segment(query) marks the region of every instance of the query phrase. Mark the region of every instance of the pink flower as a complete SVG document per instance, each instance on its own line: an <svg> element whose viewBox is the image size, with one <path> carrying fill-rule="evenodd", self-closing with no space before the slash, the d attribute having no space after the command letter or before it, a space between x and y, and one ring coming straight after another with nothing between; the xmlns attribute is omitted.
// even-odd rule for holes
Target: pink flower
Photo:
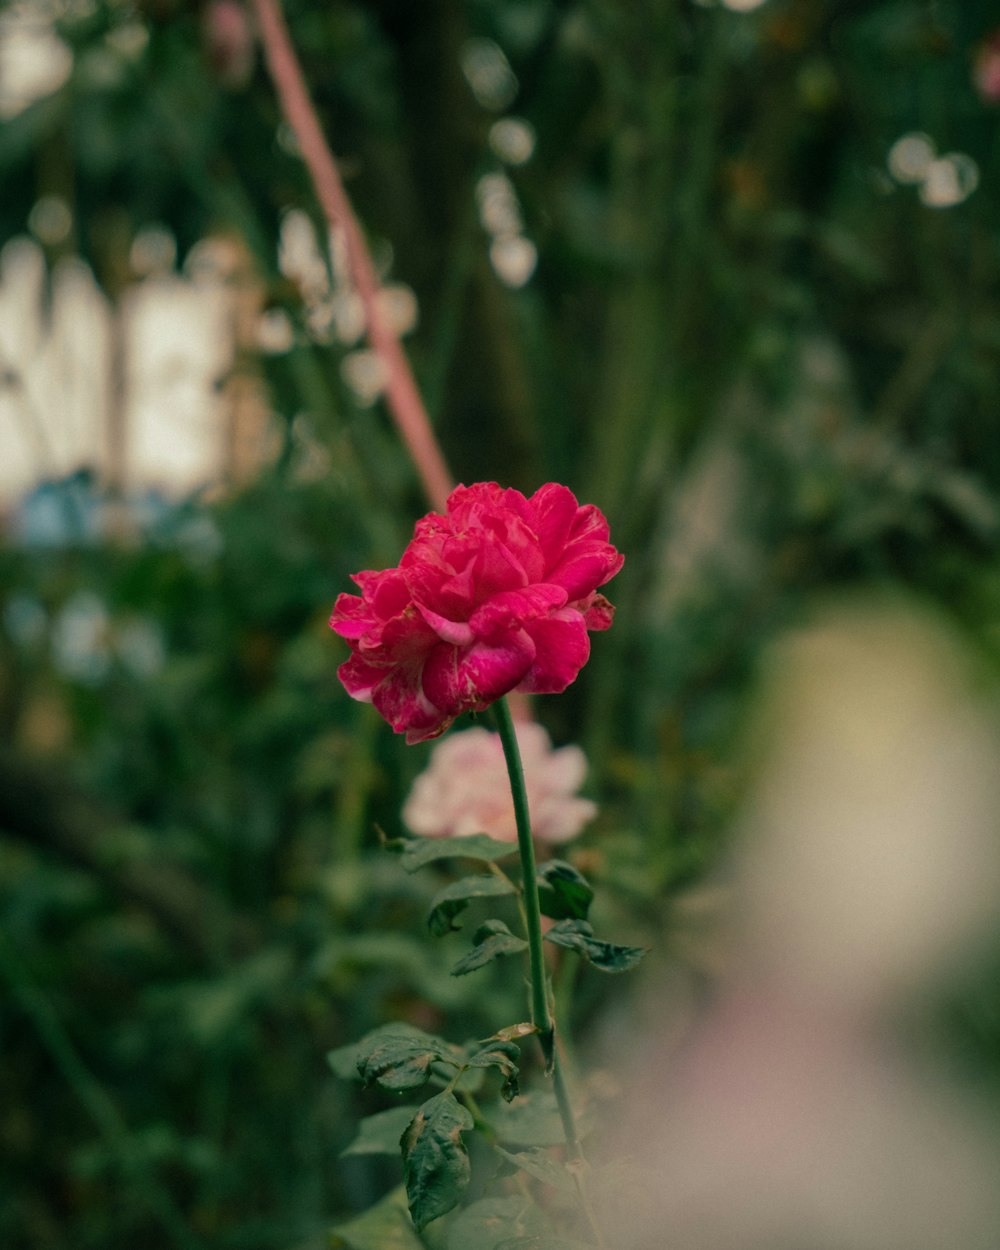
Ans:
<svg viewBox="0 0 1000 1250"><path fill-rule="evenodd" d="M993 104L1000 103L1000 27L981 42L974 55L972 77L974 86L984 102Z"/></svg>
<svg viewBox="0 0 1000 1250"><path fill-rule="evenodd" d="M203 15L204 40L210 64L222 86L233 91L246 87L252 75L255 63L255 35L247 12L240 0L210 0Z"/></svg>
<svg viewBox="0 0 1000 1250"><path fill-rule="evenodd" d="M353 654L339 669L340 678L351 697L372 703L389 724L413 743L441 735L461 712L482 710L508 692L558 693L572 682L589 657L588 631L610 628L613 606L596 590L619 571L624 559L609 542L609 527L599 508L579 505L569 488L550 482L529 497L491 482L454 489L444 514L430 513L419 521L397 568L354 575L362 595L340 594L329 624L350 646Z"/></svg>
<svg viewBox="0 0 1000 1250"><path fill-rule="evenodd" d="M485 833L500 841L516 842L517 834L513 803L500 737L482 728L474 728L450 735L434 748L428 768L417 778L401 812L404 822L414 833L424 837L449 837ZM573 838L596 813L596 805L575 795L586 774L586 759L580 747L568 746L554 750L546 730L534 723L522 723L515 726L523 767L533 834L539 840L557 844Z"/></svg>

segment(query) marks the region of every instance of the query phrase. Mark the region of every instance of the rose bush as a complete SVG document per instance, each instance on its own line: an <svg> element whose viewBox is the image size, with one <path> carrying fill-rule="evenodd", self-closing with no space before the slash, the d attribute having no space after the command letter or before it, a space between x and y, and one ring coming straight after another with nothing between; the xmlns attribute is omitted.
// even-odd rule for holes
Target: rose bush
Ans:
<svg viewBox="0 0 1000 1250"><path fill-rule="evenodd" d="M589 631L608 629L613 618L613 606L596 590L619 571L624 560L610 542L607 520L595 505L580 505L569 488L549 482L529 497L491 482L456 487L447 501L445 514L431 513L420 520L397 568L357 573L353 578L362 594L340 594L329 622L333 630L348 642L353 654L339 669L340 678L351 697L372 703L389 724L413 743L441 735L461 712L482 710L508 692L558 693L572 682L589 657Z"/></svg>

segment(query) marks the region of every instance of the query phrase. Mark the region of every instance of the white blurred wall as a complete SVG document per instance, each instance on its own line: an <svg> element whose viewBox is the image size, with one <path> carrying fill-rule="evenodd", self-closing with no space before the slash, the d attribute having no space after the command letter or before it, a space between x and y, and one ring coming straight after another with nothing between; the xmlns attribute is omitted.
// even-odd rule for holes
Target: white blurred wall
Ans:
<svg viewBox="0 0 1000 1250"><path fill-rule="evenodd" d="M172 272L150 275L129 288L116 311L99 289L86 265L77 259L62 260L48 274L41 247L23 236L8 243L0 255L0 508L7 510L42 480L63 476L81 467L92 467L104 481L114 480L128 493L155 487L174 497L219 480L225 473L228 441L226 404L221 389L233 359L234 323L233 295L222 277L194 281Z"/></svg>

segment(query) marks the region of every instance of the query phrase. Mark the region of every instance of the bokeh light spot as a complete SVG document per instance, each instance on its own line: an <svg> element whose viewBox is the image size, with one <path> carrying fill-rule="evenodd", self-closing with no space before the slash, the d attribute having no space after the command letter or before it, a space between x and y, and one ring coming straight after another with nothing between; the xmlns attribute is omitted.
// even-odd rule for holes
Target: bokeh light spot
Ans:
<svg viewBox="0 0 1000 1250"><path fill-rule="evenodd" d="M484 108L498 112L508 108L518 93L518 81L503 51L493 40L485 38L474 38L467 41L463 47L460 56L461 68L478 103Z"/></svg>
<svg viewBox="0 0 1000 1250"><path fill-rule="evenodd" d="M965 201L976 189L979 183L979 168L975 161L964 152L947 153L930 164L920 188L920 198L925 205L936 208L946 208L955 206Z"/></svg>
<svg viewBox="0 0 1000 1250"><path fill-rule="evenodd" d="M535 270L538 258L537 249L534 243L523 235L497 237L490 246L490 260L496 274L505 285L515 289L522 287L529 281Z"/></svg>
<svg viewBox="0 0 1000 1250"><path fill-rule="evenodd" d="M489 142L495 154L505 163L512 166L522 165L529 161L534 152L536 141L535 129L525 120L517 117L505 117L494 123L489 132Z"/></svg>
<svg viewBox="0 0 1000 1250"><path fill-rule="evenodd" d="M887 162L890 173L897 182L905 184L918 184L922 182L936 154L935 145L928 135L921 132L911 132L900 137L890 148Z"/></svg>
<svg viewBox="0 0 1000 1250"><path fill-rule="evenodd" d="M35 237L45 246L55 246L65 241L69 235L73 221L72 214L66 200L54 195L46 195L39 198L32 208L28 218L28 225Z"/></svg>
<svg viewBox="0 0 1000 1250"><path fill-rule="evenodd" d="M164 226L152 225L139 230L132 243L129 254L129 258L132 269L137 275L144 276L169 272L174 266L177 254L177 245L173 233Z"/></svg>

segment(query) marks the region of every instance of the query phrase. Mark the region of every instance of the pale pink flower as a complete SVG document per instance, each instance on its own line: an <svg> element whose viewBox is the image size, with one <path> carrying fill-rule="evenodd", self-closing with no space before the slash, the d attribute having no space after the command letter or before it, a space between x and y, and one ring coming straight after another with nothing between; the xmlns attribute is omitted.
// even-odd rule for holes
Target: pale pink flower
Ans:
<svg viewBox="0 0 1000 1250"><path fill-rule="evenodd" d="M974 86L983 101L990 104L1000 103L1000 27L989 34L979 45L974 55L972 77Z"/></svg>
<svg viewBox="0 0 1000 1250"><path fill-rule="evenodd" d="M485 833L498 840L515 842L517 835L513 803L499 735L478 727L451 734L434 748L429 767L417 778L402 810L403 821L413 833L426 837L448 837ZM533 835L542 842L561 843L573 838L596 813L596 804L576 796L588 767L582 749L572 745L553 750L548 733L536 723L521 723L515 727L522 758Z"/></svg>

